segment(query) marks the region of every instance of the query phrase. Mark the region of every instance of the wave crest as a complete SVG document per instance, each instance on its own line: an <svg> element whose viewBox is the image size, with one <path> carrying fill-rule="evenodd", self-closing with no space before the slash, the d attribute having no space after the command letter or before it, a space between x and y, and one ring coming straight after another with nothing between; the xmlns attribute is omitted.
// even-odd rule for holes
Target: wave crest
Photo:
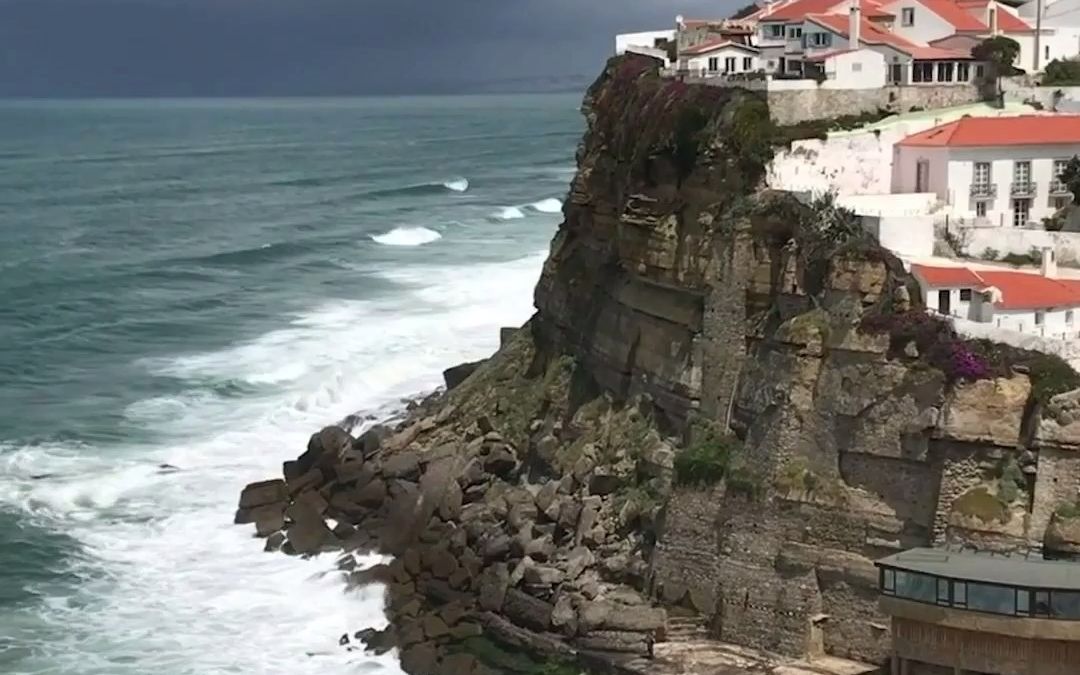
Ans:
<svg viewBox="0 0 1080 675"><path fill-rule="evenodd" d="M444 187L452 191L459 192L465 192L469 187L469 181L465 178L457 178L441 183Z"/></svg>
<svg viewBox="0 0 1080 675"><path fill-rule="evenodd" d="M552 198L548 198L533 203L528 206L532 209L542 213L559 213L562 209L562 202L558 199Z"/></svg>
<svg viewBox="0 0 1080 675"><path fill-rule="evenodd" d="M500 220L511 220L525 218L525 213L518 207L510 206L512 207L506 207L494 214L494 218Z"/></svg>
<svg viewBox="0 0 1080 675"><path fill-rule="evenodd" d="M380 244L390 246L418 246L436 241L441 238L441 234L425 227L399 227L379 235L372 235L372 240Z"/></svg>

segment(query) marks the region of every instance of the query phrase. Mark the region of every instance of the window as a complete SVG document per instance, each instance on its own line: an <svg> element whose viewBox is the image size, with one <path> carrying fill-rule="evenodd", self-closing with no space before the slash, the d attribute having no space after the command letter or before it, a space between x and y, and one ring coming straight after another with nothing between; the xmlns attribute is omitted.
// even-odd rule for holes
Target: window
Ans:
<svg viewBox="0 0 1080 675"><path fill-rule="evenodd" d="M984 77L985 68L981 63L976 65L975 73L976 79L980 79Z"/></svg>
<svg viewBox="0 0 1080 675"><path fill-rule="evenodd" d="M914 25L914 8L902 8L902 26L909 27Z"/></svg>
<svg viewBox="0 0 1080 675"><path fill-rule="evenodd" d="M952 82L953 76L954 64L951 62L939 62L937 65L937 81L942 82Z"/></svg>
<svg viewBox="0 0 1080 675"><path fill-rule="evenodd" d="M1030 182L1031 174L1031 161L1015 161L1013 167L1014 168L1013 177L1014 182L1019 185L1025 185Z"/></svg>
<svg viewBox="0 0 1080 675"><path fill-rule="evenodd" d="M967 601L967 586L966 582L956 581L953 584L953 605L959 607L966 607Z"/></svg>
<svg viewBox="0 0 1080 675"><path fill-rule="evenodd" d="M788 28L788 39L796 39L801 38L802 34L802 26L792 26Z"/></svg>
<svg viewBox="0 0 1080 675"><path fill-rule="evenodd" d="M990 183L990 178L991 164L988 162L975 162L973 166L973 184L980 186L988 186Z"/></svg>
<svg viewBox="0 0 1080 675"><path fill-rule="evenodd" d="M1065 320L1066 324L1073 324L1074 318L1073 310L1066 310L1065 315Z"/></svg>
<svg viewBox="0 0 1080 675"><path fill-rule="evenodd" d="M710 57L708 60L708 71L712 72L716 72L719 68L719 57Z"/></svg>
<svg viewBox="0 0 1080 675"><path fill-rule="evenodd" d="M1035 312L1035 325L1043 325L1045 321L1045 311L1039 310Z"/></svg>
<svg viewBox="0 0 1080 675"><path fill-rule="evenodd" d="M1080 593L1076 592L1054 591L1050 595L1050 615L1055 618L1070 619L1080 619Z"/></svg>
<svg viewBox="0 0 1080 675"><path fill-rule="evenodd" d="M1023 616L1030 615L1030 602L1031 592L1026 589L1016 589L1016 614Z"/></svg>
<svg viewBox="0 0 1080 675"><path fill-rule="evenodd" d="M923 574L898 570L895 572L896 582L896 595L905 598L934 604L937 594L936 578Z"/></svg>
<svg viewBox="0 0 1080 675"><path fill-rule="evenodd" d="M903 83L903 64L895 63L889 65L889 83Z"/></svg>
<svg viewBox="0 0 1080 675"><path fill-rule="evenodd" d="M933 63L929 62L915 62L913 68L913 73L912 82L933 82Z"/></svg>
<svg viewBox="0 0 1080 675"><path fill-rule="evenodd" d="M1031 199L1015 199L1013 202L1013 223L1014 227L1022 227L1026 226L1029 220Z"/></svg>
<svg viewBox="0 0 1080 675"><path fill-rule="evenodd" d="M894 569L884 568L882 570L882 579L881 581L883 590L890 594L895 592L895 573Z"/></svg>
<svg viewBox="0 0 1080 675"><path fill-rule="evenodd" d="M966 82L970 80L970 64L962 61L961 63L957 63L956 80L958 82Z"/></svg>
<svg viewBox="0 0 1080 675"><path fill-rule="evenodd" d="M1062 173L1064 172L1068 163L1068 160L1060 159L1055 159L1053 163L1053 192L1062 192L1066 189L1061 178Z"/></svg>
<svg viewBox="0 0 1080 675"><path fill-rule="evenodd" d="M1017 611L1017 590L1011 587L996 586L987 584L967 582L967 607L972 610L1011 615Z"/></svg>
<svg viewBox="0 0 1080 675"><path fill-rule="evenodd" d="M832 43L832 33L816 32L811 35L811 41L814 47L829 47Z"/></svg>
<svg viewBox="0 0 1080 675"><path fill-rule="evenodd" d="M1034 594L1035 598L1034 609L1034 614L1037 616L1050 616L1050 605L1049 592L1045 591L1036 591Z"/></svg>
<svg viewBox="0 0 1080 675"><path fill-rule="evenodd" d="M985 218L987 214L987 201L980 200L975 202L975 211L976 217L981 218Z"/></svg>
<svg viewBox="0 0 1080 675"><path fill-rule="evenodd" d="M744 71L751 71L753 68L753 62L752 57L744 57L743 59L742 66Z"/></svg>
<svg viewBox="0 0 1080 675"><path fill-rule="evenodd" d="M1050 50L1049 45L1045 46L1044 59L1049 61L1050 57Z"/></svg>
<svg viewBox="0 0 1080 675"><path fill-rule="evenodd" d="M776 24L768 26L770 32L769 36L773 38L783 38L784 34L784 26L779 24Z"/></svg>
<svg viewBox="0 0 1080 675"><path fill-rule="evenodd" d="M725 57L724 64L724 72L728 73L736 71L736 57Z"/></svg>
<svg viewBox="0 0 1080 675"><path fill-rule="evenodd" d="M939 578L937 580L937 604L948 606L950 603L949 579Z"/></svg>
<svg viewBox="0 0 1080 675"><path fill-rule="evenodd" d="M862 64L858 62L852 64L852 72L861 72L862 68Z"/></svg>
<svg viewBox="0 0 1080 675"><path fill-rule="evenodd" d="M961 301L971 302L972 298L972 289L960 289L959 297Z"/></svg>

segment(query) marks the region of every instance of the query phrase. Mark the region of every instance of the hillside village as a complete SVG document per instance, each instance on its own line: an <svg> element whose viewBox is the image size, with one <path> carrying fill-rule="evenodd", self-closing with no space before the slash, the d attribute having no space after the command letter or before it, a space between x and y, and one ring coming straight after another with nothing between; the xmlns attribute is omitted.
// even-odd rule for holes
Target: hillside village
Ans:
<svg viewBox="0 0 1080 675"><path fill-rule="evenodd" d="M1061 356L1080 367L1080 217L1072 203L1080 185L1080 174L1069 174L1069 162L1080 153L1080 85L1062 80L1062 72L1080 72L1080 6L1072 0L1014 6L993 0L780 0L744 8L734 18L711 20L676 18L674 28L616 36L616 53L635 52L662 60L666 76L714 86L761 90L781 123L794 123L821 116L864 115L871 123L828 134L827 138L796 141L770 165L768 188L794 192L808 200L827 193L860 217L865 228L902 259L922 285L926 307L952 318L958 332ZM987 58L1000 44L1012 45L1011 66Z"/></svg>

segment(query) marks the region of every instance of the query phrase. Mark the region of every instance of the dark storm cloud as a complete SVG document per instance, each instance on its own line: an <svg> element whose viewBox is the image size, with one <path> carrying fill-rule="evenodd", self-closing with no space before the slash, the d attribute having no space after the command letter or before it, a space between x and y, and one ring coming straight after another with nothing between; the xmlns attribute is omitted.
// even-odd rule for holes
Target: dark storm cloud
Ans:
<svg viewBox="0 0 1080 675"><path fill-rule="evenodd" d="M0 0L0 96L302 95L546 88L578 85L595 74L612 47L614 33L669 26L678 12L695 16L725 16L739 3L735 0L434 0Z"/></svg>

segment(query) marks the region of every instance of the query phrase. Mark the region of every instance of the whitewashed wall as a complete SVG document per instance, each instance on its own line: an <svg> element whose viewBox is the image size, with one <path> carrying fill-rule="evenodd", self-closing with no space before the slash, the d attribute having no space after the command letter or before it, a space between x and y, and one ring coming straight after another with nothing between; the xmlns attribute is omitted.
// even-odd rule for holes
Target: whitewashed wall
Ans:
<svg viewBox="0 0 1080 675"><path fill-rule="evenodd" d="M856 51L849 52L826 58L823 65L827 78L823 84L823 88L866 89L871 89L883 87L886 81L886 67L885 58L881 53L867 49L861 49Z"/></svg>
<svg viewBox="0 0 1080 675"><path fill-rule="evenodd" d="M965 228L969 242L967 251L971 255L978 257L988 248L998 251L1001 256L1009 253L1026 254L1033 248L1040 250L1048 247L1054 249L1057 260L1062 264L1071 264L1080 263L1080 232L1050 232L1040 229L990 228Z"/></svg>
<svg viewBox="0 0 1080 675"><path fill-rule="evenodd" d="M893 32L911 41L918 43L925 43L952 35L956 32L953 26L936 14L932 12L917 0L899 0L898 2L886 3L882 8L896 16L893 26ZM912 26L902 26L903 8L914 8L914 22Z"/></svg>
<svg viewBox="0 0 1080 675"><path fill-rule="evenodd" d="M862 221L865 228L874 235L881 245L898 255L909 257L931 257L934 251L934 215L891 216L887 215L882 216L862 215Z"/></svg>
<svg viewBox="0 0 1080 675"><path fill-rule="evenodd" d="M655 41L659 39L674 40L677 32L673 29L648 31L615 35L615 51L616 55L625 53L630 46L642 46L651 48L655 46Z"/></svg>

